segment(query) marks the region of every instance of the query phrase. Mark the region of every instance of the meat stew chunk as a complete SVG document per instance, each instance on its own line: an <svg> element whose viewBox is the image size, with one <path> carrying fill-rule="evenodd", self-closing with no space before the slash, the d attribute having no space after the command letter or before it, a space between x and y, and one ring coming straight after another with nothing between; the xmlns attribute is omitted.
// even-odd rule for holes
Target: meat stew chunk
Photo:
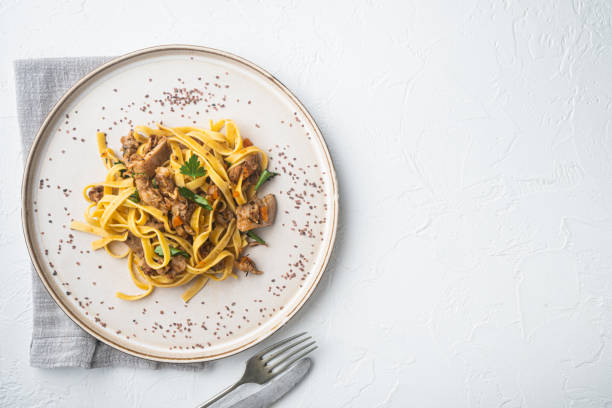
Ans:
<svg viewBox="0 0 612 408"><path fill-rule="evenodd" d="M126 136L121 137L121 143L122 145L121 150L123 153L123 157L126 162L129 161L130 157L135 154L139 146L139 142L135 139L133 130Z"/></svg>
<svg viewBox="0 0 612 408"><path fill-rule="evenodd" d="M176 187L172 170L166 167L158 167L155 171L155 179L157 183L160 193L164 195L170 197L175 197L176 193Z"/></svg>
<svg viewBox="0 0 612 408"><path fill-rule="evenodd" d="M169 268L166 273L169 277L173 278L177 275L183 272L186 268L187 262L185 257L181 255L176 255L172 257L172 258L169 264Z"/></svg>
<svg viewBox="0 0 612 408"><path fill-rule="evenodd" d="M151 178L156 175L156 169L165 163L169 158L171 151L170 147L165 136L161 136L151 135L143 152L144 157L134 153L125 161L128 168L132 172L139 195L142 201L146 204L164 211L169 210L160 191L153 186ZM124 146L132 142L124 137ZM133 138L132 132L127 138ZM124 150L124 157L126 156L127 150Z"/></svg>
<svg viewBox="0 0 612 408"><path fill-rule="evenodd" d="M89 190L87 194L90 199L91 200L95 202L99 202L102 198L104 194L104 186L100 185L97 185Z"/></svg>
<svg viewBox="0 0 612 408"><path fill-rule="evenodd" d="M260 163L258 154L249 154L244 161L229 170L228 176L233 183L237 183L241 175L243 176L243 180L247 180L251 176L255 175L255 178L259 177L260 167Z"/></svg>
<svg viewBox="0 0 612 408"><path fill-rule="evenodd" d="M186 239L190 235L194 235L195 232L189 225L192 215L195 210L195 204L186 200L185 198L180 195L172 202L170 211L172 216L172 223L178 235Z"/></svg>
<svg viewBox="0 0 612 408"><path fill-rule="evenodd" d="M246 256L242 256L238 261L234 263L234 266L238 269L247 273L260 274L264 273L263 272L258 270L257 269L254 262L248 257Z"/></svg>
<svg viewBox="0 0 612 408"><path fill-rule="evenodd" d="M146 175L142 174L135 174L134 178L136 187L140 198L146 205L152 206L159 209L163 211L167 211L167 207L164 199L158 189L155 189L150 179Z"/></svg>
<svg viewBox="0 0 612 408"><path fill-rule="evenodd" d="M271 225L274 221L276 212L276 200L274 194L269 194L260 199L256 198L245 204L238 207L236 211L237 219L237 226L240 231L245 232L255 228L263 227Z"/></svg>
<svg viewBox="0 0 612 408"><path fill-rule="evenodd" d="M214 184L212 184L207 188L206 192L207 196L206 198L210 201L213 201L220 197L221 197L222 193L220 189Z"/></svg>
<svg viewBox="0 0 612 408"><path fill-rule="evenodd" d="M156 169L169 159L171 153L171 149L165 136L160 136L152 135L149 140L144 150L145 154L143 157L132 155L129 160L128 167L136 174L146 175L149 178L154 177Z"/></svg>

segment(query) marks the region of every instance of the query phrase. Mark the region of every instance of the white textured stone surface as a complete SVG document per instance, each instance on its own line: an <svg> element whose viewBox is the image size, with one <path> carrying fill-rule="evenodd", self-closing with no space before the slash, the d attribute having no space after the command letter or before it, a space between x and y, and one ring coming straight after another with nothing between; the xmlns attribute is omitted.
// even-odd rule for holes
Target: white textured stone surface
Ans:
<svg viewBox="0 0 612 408"><path fill-rule="evenodd" d="M274 339L302 329L312 332L322 346L314 356L315 366L306 381L278 405L285 407L372 407L395 406L434 407L612 407L612 176L612 5L605 1L506 1L334 2L326 1L259 3L143 1L125 2L2 0L0 6L0 127L3 133L0 154L0 243L4 282L0 287L0 406L46 407L53 406L192 406L239 376L248 353L220 361L202 373L116 369L31 369L27 362L31 325L30 272L19 220L19 189L23 165L15 109L12 59L47 56L113 55L160 43L193 43L232 51L270 70L300 97L322 127L336 163L341 188L342 214L335 258L312 301Z"/></svg>

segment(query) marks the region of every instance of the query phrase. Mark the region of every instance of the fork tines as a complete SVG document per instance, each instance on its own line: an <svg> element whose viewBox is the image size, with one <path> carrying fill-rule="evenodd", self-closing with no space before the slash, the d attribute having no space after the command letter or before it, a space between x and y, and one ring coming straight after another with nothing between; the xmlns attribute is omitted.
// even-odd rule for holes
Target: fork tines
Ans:
<svg viewBox="0 0 612 408"><path fill-rule="evenodd" d="M304 332L299 334L295 335L276 343L265 349L257 355L271 374L276 369L283 370L319 347L315 345L315 340L306 342L313 338L310 336L303 337L308 334Z"/></svg>

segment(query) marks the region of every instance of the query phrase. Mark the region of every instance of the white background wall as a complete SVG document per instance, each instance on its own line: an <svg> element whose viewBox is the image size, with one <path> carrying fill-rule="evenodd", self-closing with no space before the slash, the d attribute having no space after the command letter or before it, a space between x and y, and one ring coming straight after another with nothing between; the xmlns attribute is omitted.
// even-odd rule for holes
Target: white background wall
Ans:
<svg viewBox="0 0 612 408"><path fill-rule="evenodd" d="M201 373L120 369L34 369L27 366L31 326L30 267L20 228L19 189L23 162L16 116L12 59L51 56L116 55L155 44L180 43L204 45L237 53L272 72L298 95L320 124L336 162L341 191L341 225L334 259L312 301L274 340L302 328L312 332L322 347L314 356L316 365L307 380L278 406L288 407L595 407L612 406L612 115L612 3L605 1L343 1L268 2L88 1L30 1L0 0L0 246L2 265L0 292L0 406L73 406L192 406L239 376L248 353L220 361Z"/></svg>

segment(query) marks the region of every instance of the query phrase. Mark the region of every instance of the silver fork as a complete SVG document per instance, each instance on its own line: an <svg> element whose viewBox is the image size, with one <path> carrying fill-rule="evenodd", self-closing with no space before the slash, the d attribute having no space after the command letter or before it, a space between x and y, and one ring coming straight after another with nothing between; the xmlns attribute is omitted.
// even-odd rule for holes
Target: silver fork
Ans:
<svg viewBox="0 0 612 408"><path fill-rule="evenodd" d="M278 342L270 346L252 357L247 361L245 371L240 380L199 407L204 408L208 407L240 386L246 383L252 383L263 384L271 379L287 370L294 363L316 349L315 341L311 341L305 344L302 344L312 338L311 336L300 338L308 333L304 332ZM298 342L290 343L290 342L299 338Z"/></svg>

